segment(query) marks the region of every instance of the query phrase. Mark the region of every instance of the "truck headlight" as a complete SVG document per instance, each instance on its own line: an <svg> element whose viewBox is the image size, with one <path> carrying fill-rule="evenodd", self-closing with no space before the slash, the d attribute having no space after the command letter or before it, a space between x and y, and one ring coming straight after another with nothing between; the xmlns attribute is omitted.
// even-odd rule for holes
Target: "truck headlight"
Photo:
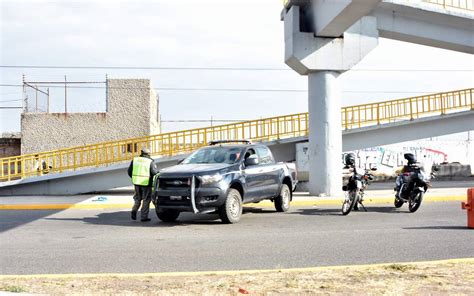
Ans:
<svg viewBox="0 0 474 296"><path fill-rule="evenodd" d="M202 184L211 184L220 182L222 179L222 175L218 174L214 174L216 175L208 175L198 176Z"/></svg>

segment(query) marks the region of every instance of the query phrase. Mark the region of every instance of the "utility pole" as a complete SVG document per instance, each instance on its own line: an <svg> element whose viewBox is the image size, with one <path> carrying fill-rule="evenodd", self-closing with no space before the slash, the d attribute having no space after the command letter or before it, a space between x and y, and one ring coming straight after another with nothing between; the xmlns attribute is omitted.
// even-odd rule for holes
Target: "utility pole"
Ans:
<svg viewBox="0 0 474 296"><path fill-rule="evenodd" d="M38 87L39 86L35 85L35 111L37 114L38 110Z"/></svg>
<svg viewBox="0 0 474 296"><path fill-rule="evenodd" d="M22 77L22 83L23 99L23 111L24 113L28 112L28 105L26 92L25 85L25 74L23 74Z"/></svg>
<svg viewBox="0 0 474 296"><path fill-rule="evenodd" d="M106 106L105 111L108 112L108 97L109 93L108 88L108 74L106 74L105 77L105 84L106 92L105 96L106 94L105 104Z"/></svg>
<svg viewBox="0 0 474 296"><path fill-rule="evenodd" d="M50 113L50 90L48 86L47 91L47 113Z"/></svg>
<svg viewBox="0 0 474 296"><path fill-rule="evenodd" d="M65 90L64 88L65 94L65 113L67 113L67 84L66 75L64 76L65 80Z"/></svg>

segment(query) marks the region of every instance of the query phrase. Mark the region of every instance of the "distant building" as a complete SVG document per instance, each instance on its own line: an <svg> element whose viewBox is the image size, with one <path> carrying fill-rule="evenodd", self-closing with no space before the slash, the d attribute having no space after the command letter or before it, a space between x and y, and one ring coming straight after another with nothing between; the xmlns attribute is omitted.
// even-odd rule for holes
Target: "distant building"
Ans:
<svg viewBox="0 0 474 296"><path fill-rule="evenodd" d="M0 139L0 158L1 158L20 155L21 153L21 138L20 133L2 133Z"/></svg>
<svg viewBox="0 0 474 296"><path fill-rule="evenodd" d="M160 133L159 114L159 99L148 79L108 79L107 84L106 112L94 113L90 112L86 113L38 113L26 112L21 115L21 154L26 154L97 143L107 141L119 140L150 135Z"/></svg>

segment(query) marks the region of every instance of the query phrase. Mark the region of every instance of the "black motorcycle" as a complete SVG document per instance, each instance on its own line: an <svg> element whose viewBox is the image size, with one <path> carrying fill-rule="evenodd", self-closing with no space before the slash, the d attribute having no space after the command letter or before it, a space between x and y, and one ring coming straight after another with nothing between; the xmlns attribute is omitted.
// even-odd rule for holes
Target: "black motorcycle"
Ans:
<svg viewBox="0 0 474 296"><path fill-rule="evenodd" d="M353 170L352 174L349 179L347 184L342 188L345 193L345 199L343 203L342 210L342 215L348 215L353 209L358 210L359 203L364 210L364 211L368 211L363 204L365 194L365 190L374 178L370 171L374 171L377 169L375 167L371 167L370 170L364 170L363 174L359 174L355 166L347 167Z"/></svg>
<svg viewBox="0 0 474 296"><path fill-rule="evenodd" d="M437 167L433 167L433 171L429 174L424 173L419 165L410 165L410 172L401 173L402 183L398 190L397 194L395 195L394 206L399 209L404 203L408 203L409 211L413 213L417 211L421 205L424 195L431 186L431 179L435 177L435 171L437 171Z"/></svg>

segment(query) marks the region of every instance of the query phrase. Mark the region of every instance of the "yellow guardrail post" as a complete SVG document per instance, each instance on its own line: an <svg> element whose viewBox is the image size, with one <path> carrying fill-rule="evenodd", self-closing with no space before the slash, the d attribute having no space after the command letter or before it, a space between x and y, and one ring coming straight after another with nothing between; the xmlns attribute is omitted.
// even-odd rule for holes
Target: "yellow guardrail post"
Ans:
<svg viewBox="0 0 474 296"><path fill-rule="evenodd" d="M473 89L471 89L469 90L470 96L470 100L471 110L474 110L474 106L473 93Z"/></svg>
<svg viewBox="0 0 474 296"><path fill-rule="evenodd" d="M276 125L276 135L277 139L280 139L280 118L277 118L276 123L277 127Z"/></svg>
<svg viewBox="0 0 474 296"><path fill-rule="evenodd" d="M20 162L21 160L21 177L24 178L25 178L26 174L25 176L25 159L21 159Z"/></svg>
<svg viewBox="0 0 474 296"><path fill-rule="evenodd" d="M343 111L344 117L344 127L346 131L348 128L348 112L347 108L344 108L344 113Z"/></svg>
<svg viewBox="0 0 474 296"><path fill-rule="evenodd" d="M170 135L168 135L168 151L169 149L168 154L170 156L172 156L172 143Z"/></svg>
<svg viewBox="0 0 474 296"><path fill-rule="evenodd" d="M99 159L98 148L99 147L95 146L95 166L98 167L99 165Z"/></svg>
<svg viewBox="0 0 474 296"><path fill-rule="evenodd" d="M73 158L73 170L76 170L76 149L74 149L72 150Z"/></svg>
<svg viewBox="0 0 474 296"><path fill-rule="evenodd" d="M378 102L376 105L376 109L377 125L381 124L380 123L380 105Z"/></svg>
<svg viewBox="0 0 474 296"><path fill-rule="evenodd" d="M59 152L59 172L62 172L63 171L62 160L62 152Z"/></svg>
<svg viewBox="0 0 474 296"><path fill-rule="evenodd" d="M56 158L57 156L54 152L52 155L52 162L53 170L56 170L56 165L57 163Z"/></svg>
<svg viewBox="0 0 474 296"><path fill-rule="evenodd" d="M444 103L445 99L444 101L442 94L439 94L440 106L441 111L441 115L444 115L445 113L444 107Z"/></svg>

